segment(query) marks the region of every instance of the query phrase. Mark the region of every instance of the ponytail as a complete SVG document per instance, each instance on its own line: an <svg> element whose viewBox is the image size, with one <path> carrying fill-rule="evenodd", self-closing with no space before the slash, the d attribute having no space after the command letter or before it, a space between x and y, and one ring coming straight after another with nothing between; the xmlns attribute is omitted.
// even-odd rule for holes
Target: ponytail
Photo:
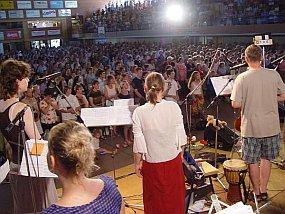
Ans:
<svg viewBox="0 0 285 214"><path fill-rule="evenodd" d="M147 91L146 96L147 94L147 99L148 99L150 103L155 105L157 102L157 96L159 92L164 91L164 80L163 76L159 73L155 72L151 72L146 78L145 84L146 86Z"/></svg>

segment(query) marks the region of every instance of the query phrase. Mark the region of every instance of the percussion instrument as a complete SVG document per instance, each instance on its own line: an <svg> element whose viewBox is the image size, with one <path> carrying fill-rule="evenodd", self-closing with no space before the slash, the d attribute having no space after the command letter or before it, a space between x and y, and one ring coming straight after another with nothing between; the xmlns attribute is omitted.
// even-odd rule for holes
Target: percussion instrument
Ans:
<svg viewBox="0 0 285 214"><path fill-rule="evenodd" d="M227 194L227 200L231 203L235 203L240 201L246 201L246 197L245 178L247 171L247 166L245 162L241 160L237 159L230 159L232 160L228 160L223 163L224 173L226 179L229 184L229 186ZM241 188L240 185L244 186L243 187L244 193L244 200L243 200L241 192Z"/></svg>

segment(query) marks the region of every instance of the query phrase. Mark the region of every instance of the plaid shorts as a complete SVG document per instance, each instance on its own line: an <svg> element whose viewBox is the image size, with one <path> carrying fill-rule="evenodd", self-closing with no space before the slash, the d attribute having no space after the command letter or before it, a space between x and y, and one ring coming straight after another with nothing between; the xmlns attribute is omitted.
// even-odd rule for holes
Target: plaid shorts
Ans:
<svg viewBox="0 0 285 214"><path fill-rule="evenodd" d="M264 159L271 160L275 159L279 155L280 145L280 136L278 135L274 135L276 136L260 138L248 137L243 137L242 140L242 158L246 163L251 164L257 163L260 159Z"/></svg>

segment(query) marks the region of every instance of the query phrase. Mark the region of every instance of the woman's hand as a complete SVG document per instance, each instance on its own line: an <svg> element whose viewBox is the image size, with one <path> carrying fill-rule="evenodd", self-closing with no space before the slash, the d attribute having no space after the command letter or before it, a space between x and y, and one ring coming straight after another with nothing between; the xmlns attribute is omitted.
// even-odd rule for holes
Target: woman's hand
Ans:
<svg viewBox="0 0 285 214"><path fill-rule="evenodd" d="M135 164L135 172L138 177L142 178L143 174L142 176L142 161L141 161L137 164Z"/></svg>

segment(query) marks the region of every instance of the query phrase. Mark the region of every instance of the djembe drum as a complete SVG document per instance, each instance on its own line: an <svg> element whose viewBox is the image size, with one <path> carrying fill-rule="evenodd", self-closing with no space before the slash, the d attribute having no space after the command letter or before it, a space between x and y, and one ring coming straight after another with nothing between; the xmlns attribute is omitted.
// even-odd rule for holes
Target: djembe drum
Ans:
<svg viewBox="0 0 285 214"><path fill-rule="evenodd" d="M240 201L244 201L245 203L246 197L245 178L247 171L247 166L244 161L237 159L230 159L232 160L228 160L223 163L224 173L226 179L229 184L229 188L227 194L227 200L231 203L235 203ZM244 196L245 200L242 199L241 189L241 185L243 186L244 192Z"/></svg>

